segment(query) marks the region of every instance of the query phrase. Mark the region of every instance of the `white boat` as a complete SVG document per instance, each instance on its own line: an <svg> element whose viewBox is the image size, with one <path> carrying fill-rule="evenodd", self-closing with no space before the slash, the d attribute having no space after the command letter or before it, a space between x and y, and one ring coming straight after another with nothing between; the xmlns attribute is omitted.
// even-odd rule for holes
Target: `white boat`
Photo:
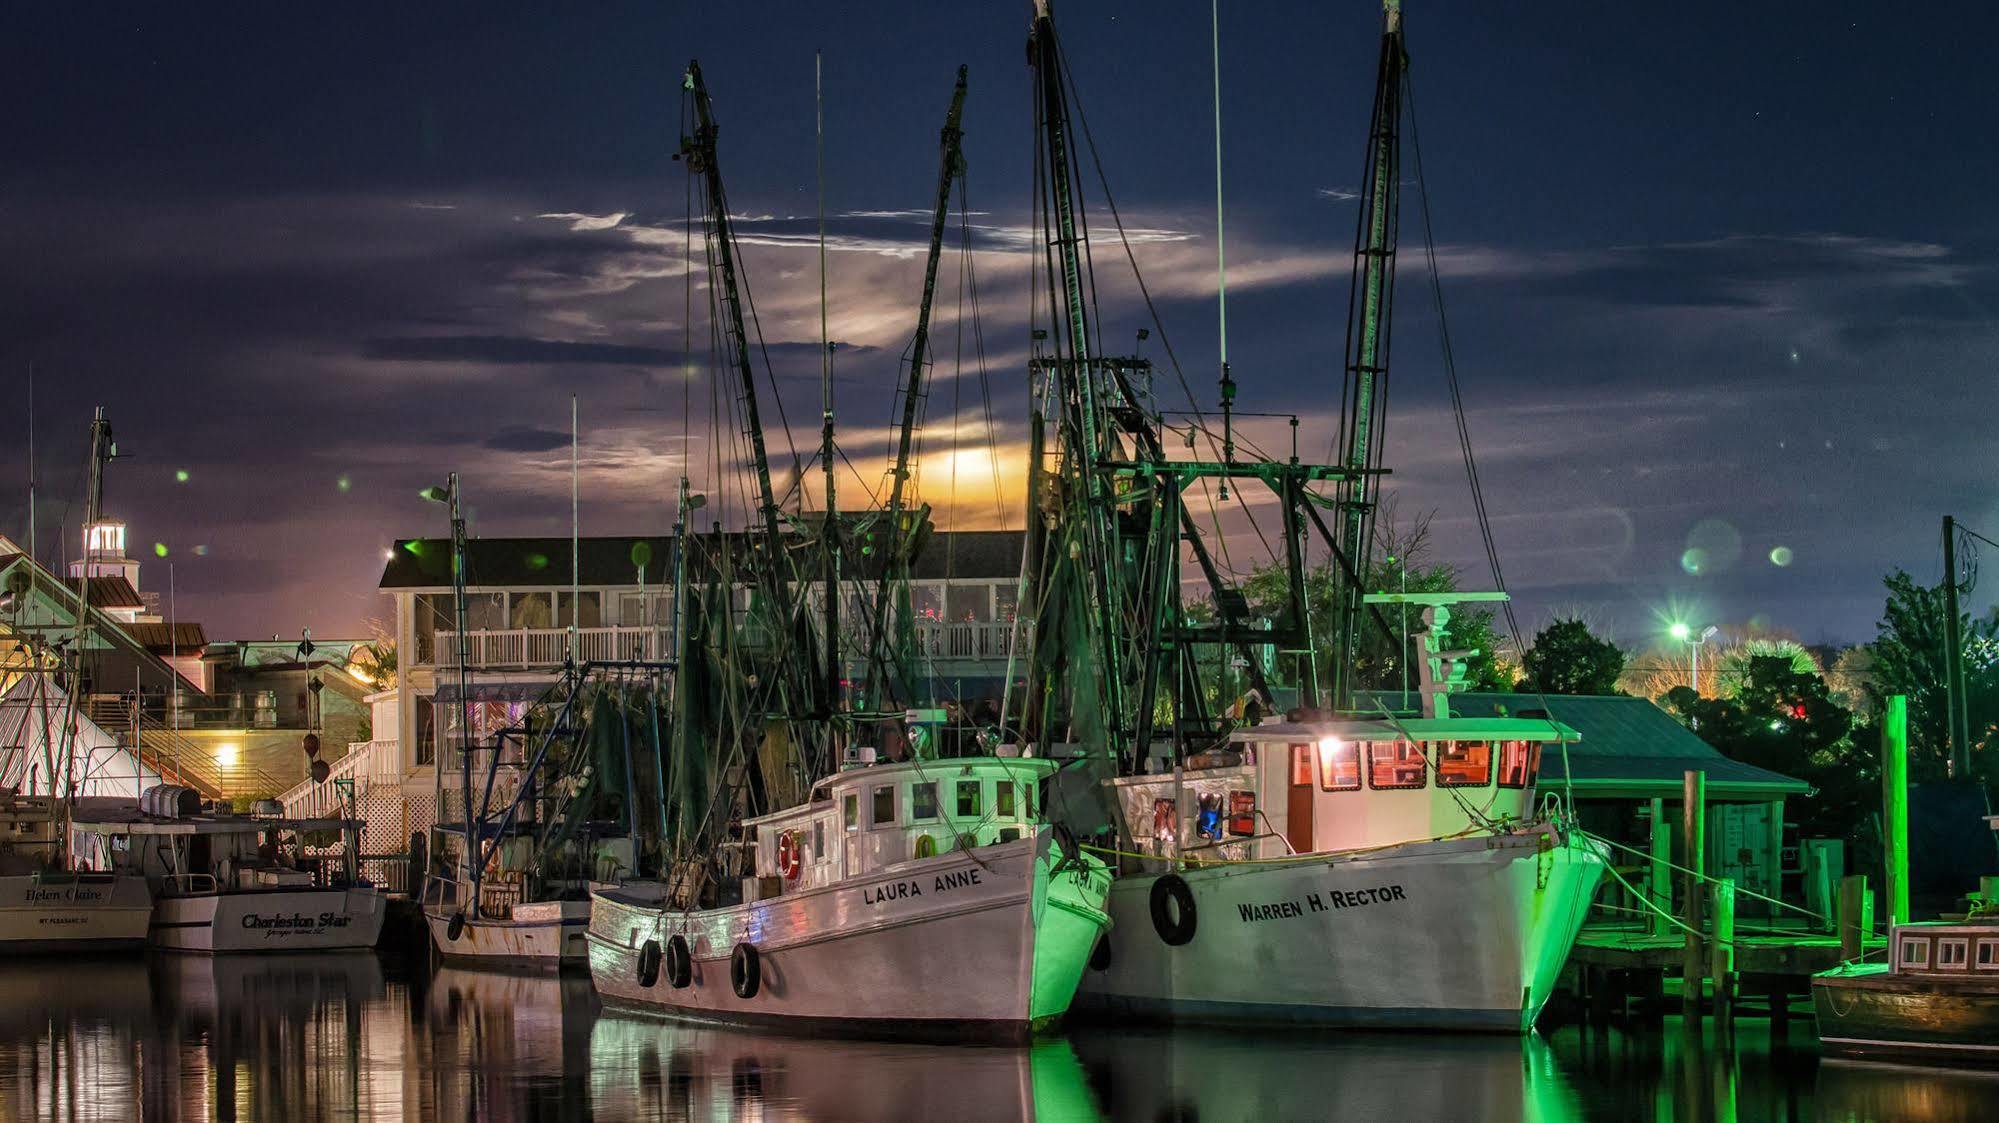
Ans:
<svg viewBox="0 0 1999 1123"><path fill-rule="evenodd" d="M1017 1039L1058 1020L1068 1010L1089 953L1108 920L1102 908L1110 877L1107 867L1038 815L1039 785L1056 767L1042 758L973 757L849 768L814 785L808 803L745 822L755 833L756 877L746 881L744 903L706 909L677 907L660 883L631 883L593 893L589 943L592 978L606 1001L689 1018L746 1024L834 1028L884 1035L943 1033Z"/></svg>
<svg viewBox="0 0 1999 1123"><path fill-rule="evenodd" d="M1112 888L1112 933L1087 974L1079 1004L1095 1010L1172 1018L1336 1026L1527 1032L1553 990L1607 862L1601 848L1537 813L1535 794L1541 759L1578 734L1544 717L1457 718L1449 716L1438 654L1449 594L1409 594L1408 600L1430 604L1421 640L1433 655L1423 672L1427 716L1275 721L1236 731L1221 758L1177 773L1110 780L1129 834L1149 850Z"/></svg>
<svg viewBox="0 0 1999 1123"><path fill-rule="evenodd" d="M133 875L64 869L65 848L60 844L65 816L60 801L48 796L21 796L10 790L0 790L0 951L19 953L60 951L89 952L139 946L145 942L153 901L145 879Z"/></svg>
<svg viewBox="0 0 1999 1123"><path fill-rule="evenodd" d="M445 959L501 965L571 966L584 964L588 958L586 936L590 915L589 899L520 901L492 900L494 894L482 893L488 900L477 909L460 907L461 883L435 874L426 880L422 908L433 945Z"/></svg>
<svg viewBox="0 0 1999 1123"><path fill-rule="evenodd" d="M325 859L306 858L302 852L318 839L352 837L358 826L353 820L193 814L154 814L127 804L94 810L74 824L80 847L102 868L142 876L155 894L147 942L156 948L207 953L373 948L387 915L384 895L353 874L351 861L334 870ZM155 808L167 806L170 798L151 802Z"/></svg>

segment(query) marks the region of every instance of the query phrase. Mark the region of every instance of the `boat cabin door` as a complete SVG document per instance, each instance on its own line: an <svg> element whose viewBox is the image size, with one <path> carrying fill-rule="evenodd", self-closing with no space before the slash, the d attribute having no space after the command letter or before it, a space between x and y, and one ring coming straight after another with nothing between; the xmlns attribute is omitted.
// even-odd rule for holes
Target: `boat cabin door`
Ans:
<svg viewBox="0 0 1999 1123"><path fill-rule="evenodd" d="M1314 764L1312 746L1303 744L1290 745L1291 755L1285 833L1291 850L1296 853L1307 853L1315 850L1314 807Z"/></svg>

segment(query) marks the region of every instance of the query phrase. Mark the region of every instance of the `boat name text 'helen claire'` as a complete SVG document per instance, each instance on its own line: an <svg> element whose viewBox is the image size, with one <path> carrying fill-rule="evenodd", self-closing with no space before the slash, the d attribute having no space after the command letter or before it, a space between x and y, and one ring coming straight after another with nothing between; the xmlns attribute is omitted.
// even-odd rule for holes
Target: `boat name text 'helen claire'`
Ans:
<svg viewBox="0 0 1999 1123"><path fill-rule="evenodd" d="M1324 912L1331 908L1349 908L1406 899L1403 887L1397 884L1351 891L1329 890L1323 899L1319 893L1308 893L1303 901L1289 901L1260 905L1238 904L1239 920L1245 923L1302 916L1307 912Z"/></svg>

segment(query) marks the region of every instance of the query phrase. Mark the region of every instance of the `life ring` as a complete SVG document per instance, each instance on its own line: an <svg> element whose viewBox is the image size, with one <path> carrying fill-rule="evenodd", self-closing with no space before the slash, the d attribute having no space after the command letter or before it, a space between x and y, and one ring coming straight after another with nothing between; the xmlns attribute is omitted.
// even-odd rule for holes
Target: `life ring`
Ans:
<svg viewBox="0 0 1999 1123"><path fill-rule="evenodd" d="M668 941L665 952L665 966L667 982L675 989L685 988L691 981L691 957L688 945L684 936L677 934Z"/></svg>
<svg viewBox="0 0 1999 1123"><path fill-rule="evenodd" d="M780 873L785 880L792 881L798 878L802 870L802 858L800 840L796 831L784 831L779 837L777 849L777 865Z"/></svg>
<svg viewBox="0 0 1999 1123"><path fill-rule="evenodd" d="M452 914L447 926L447 937L450 942L456 942L462 935L467 922L466 914L462 910Z"/></svg>
<svg viewBox="0 0 1999 1123"><path fill-rule="evenodd" d="M1197 910L1191 891L1184 880L1176 874L1165 874L1155 881L1150 891L1150 913L1155 930L1164 943L1170 946L1179 946L1189 943L1194 937L1197 927ZM1169 910L1169 899L1173 907Z"/></svg>
<svg viewBox="0 0 1999 1123"><path fill-rule="evenodd" d="M1108 969L1112 961L1112 952L1107 931L1100 934L1088 961L1088 965L1092 971L1102 972Z"/></svg>
<svg viewBox="0 0 1999 1123"><path fill-rule="evenodd" d="M656 984L660 971L662 956L661 947L657 940L648 939L640 948L636 966L637 981L643 987L650 988Z"/></svg>
<svg viewBox="0 0 1999 1123"><path fill-rule="evenodd" d="M731 981L734 992L739 998L748 999L755 997L760 988L760 958L756 949L748 943L738 943L734 948L731 959Z"/></svg>
<svg viewBox="0 0 1999 1123"><path fill-rule="evenodd" d="M927 833L918 836L914 846L914 858L923 859L934 857L937 851L936 839Z"/></svg>

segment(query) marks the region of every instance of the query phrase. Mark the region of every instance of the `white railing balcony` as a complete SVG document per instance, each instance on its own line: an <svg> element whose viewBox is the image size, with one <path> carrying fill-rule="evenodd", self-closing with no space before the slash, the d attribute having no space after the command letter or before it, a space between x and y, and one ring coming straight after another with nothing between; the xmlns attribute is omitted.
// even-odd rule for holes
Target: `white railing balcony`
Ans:
<svg viewBox="0 0 1999 1123"><path fill-rule="evenodd" d="M560 668L569 652L570 632L565 628L486 630L466 632L467 666L474 668ZM579 662L660 661L670 656L669 632L663 627L647 625L583 628L576 631ZM434 637L435 664L441 667L458 666L458 633L439 630Z"/></svg>
<svg viewBox="0 0 1999 1123"><path fill-rule="evenodd" d="M370 783L400 781L402 774L398 741L388 739L350 744L348 753L331 765L327 779L320 783L308 777L279 797L288 816L312 817L339 813L339 790L334 781L344 778L356 780L354 792L357 799Z"/></svg>
<svg viewBox="0 0 1999 1123"><path fill-rule="evenodd" d="M1007 622L953 622L947 623L919 622L913 630L919 657L935 660L970 661L1003 661L1009 656L1015 626Z"/></svg>

